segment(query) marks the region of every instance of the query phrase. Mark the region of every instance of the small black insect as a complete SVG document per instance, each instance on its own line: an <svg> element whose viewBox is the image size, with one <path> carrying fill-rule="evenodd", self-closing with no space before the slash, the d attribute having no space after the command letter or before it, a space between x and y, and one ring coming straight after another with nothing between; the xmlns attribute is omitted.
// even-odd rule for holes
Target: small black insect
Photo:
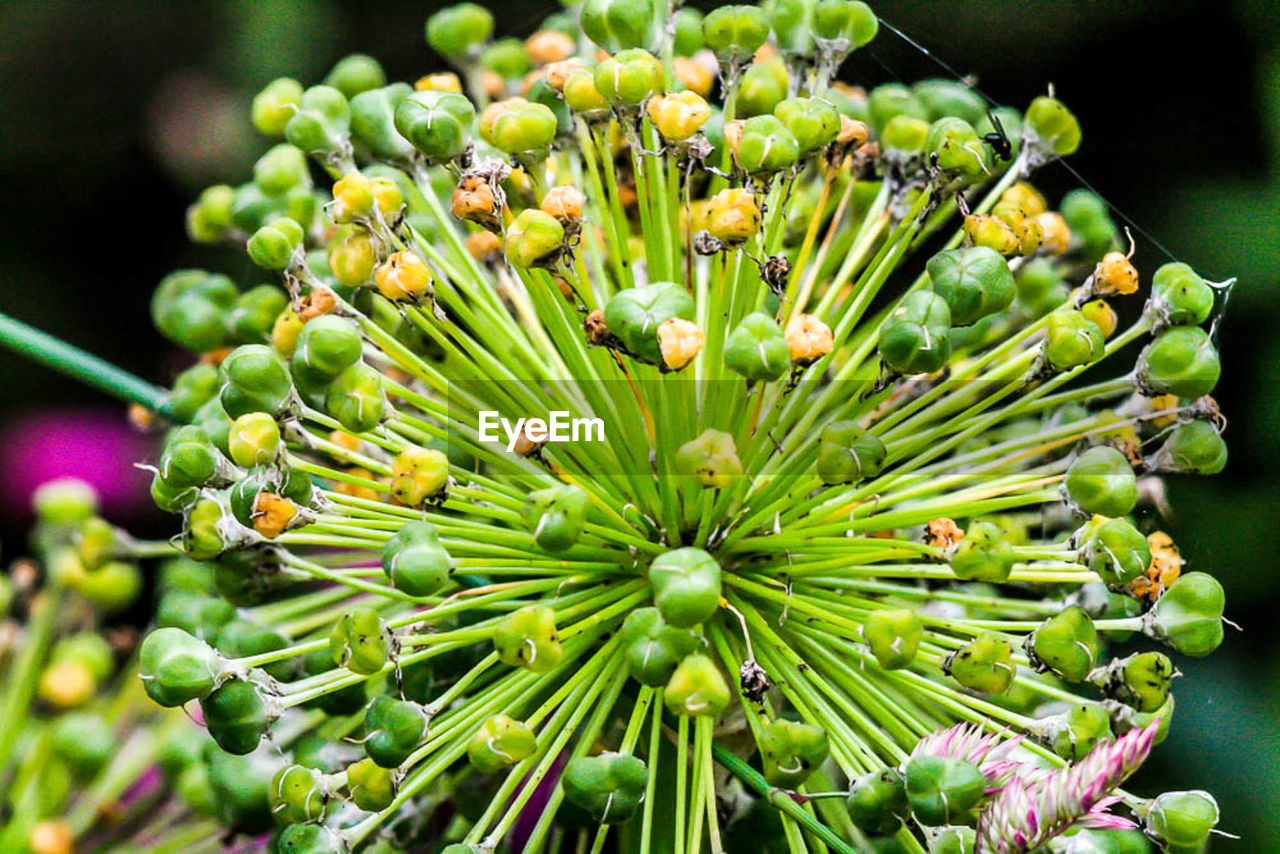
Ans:
<svg viewBox="0 0 1280 854"><path fill-rule="evenodd" d="M1013 156L1012 143L1008 137L998 117L994 112L988 111L987 116L995 130L984 135L983 140L993 151L998 158L1003 161L1010 161Z"/></svg>
<svg viewBox="0 0 1280 854"><path fill-rule="evenodd" d="M756 704L762 704L766 693L771 686L767 674L761 666L753 660L749 659L740 666L740 682L743 695Z"/></svg>

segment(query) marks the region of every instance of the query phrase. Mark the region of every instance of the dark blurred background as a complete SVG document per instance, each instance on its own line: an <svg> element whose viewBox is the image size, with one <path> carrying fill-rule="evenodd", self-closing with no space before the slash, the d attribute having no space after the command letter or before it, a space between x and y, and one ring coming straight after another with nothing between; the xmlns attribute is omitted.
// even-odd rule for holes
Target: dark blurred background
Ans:
<svg viewBox="0 0 1280 854"><path fill-rule="evenodd" d="M1058 2L1047 0L879 0L876 11L1003 103L1022 106L1051 83L1082 120L1086 142L1070 163L1145 230L1211 280L1239 277L1220 336L1225 373L1217 395L1230 420L1231 463L1223 476L1169 482L1176 517L1168 526L1195 568L1213 572L1228 589L1228 615L1243 627L1207 662L1184 662L1173 735L1134 788L1147 793L1170 788L1209 788L1224 808L1222 827L1245 838L1217 843L1214 850L1280 853L1280 569L1280 524L1280 235L1280 10L1274 0L1202 0ZM151 327L147 306L153 286L167 270L208 260L184 239L182 213L193 194L208 183L239 180L265 145L248 126L248 102L258 87L281 73L314 82L343 54L363 50L381 59L392 79L411 79L440 66L423 40L423 22L439 3L341 0L240 0L236 2L73 2L69 0L5 0L0 8L0 308L161 383L167 382L181 363ZM105 491L112 518L144 534L167 535L174 525L150 509L145 477L129 464L148 455L147 442L124 427L121 406L0 351L0 550L11 556L21 548L28 493L40 480L68 472L90 478ZM942 68L884 28L876 41L845 65L844 79L864 85L940 75ZM499 35L528 35L555 5L545 0L503 0L497 13ZM1056 165L1036 178L1053 198L1078 184ZM1150 241L1140 239L1136 261L1146 276L1166 258Z"/></svg>

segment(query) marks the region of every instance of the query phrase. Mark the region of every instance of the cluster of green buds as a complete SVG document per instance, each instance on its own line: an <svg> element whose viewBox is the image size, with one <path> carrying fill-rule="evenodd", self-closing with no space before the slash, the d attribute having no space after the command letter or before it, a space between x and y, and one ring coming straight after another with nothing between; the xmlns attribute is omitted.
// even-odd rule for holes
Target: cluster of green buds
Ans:
<svg viewBox="0 0 1280 854"><path fill-rule="evenodd" d="M834 79L879 32L877 15L857 0L778 0L701 12L648 0L592 0L555 13L526 41L495 37L492 13L469 2L439 10L426 25L427 44L454 69L390 84L374 59L349 56L318 86L277 79L254 99L254 124L271 141L248 183L207 189L187 214L192 239L247 254L258 270L244 288L222 273L182 270L163 280L152 305L161 333L194 354L165 407L174 424L156 461L153 496L181 518L192 583L168 585L140 657L144 691L163 707L198 705L212 741L198 764L230 829L272 834L277 850L295 852L607 850L611 834L642 852L720 850L757 809L767 817L752 850L1027 851L1050 842L1016 824L1019 806L1085 790L1091 772L1113 789L1171 729L1176 656L1206 656L1223 640L1223 590L1203 569L1191 572L1150 511L1162 473L1216 473L1227 459L1216 403L1215 289L1184 263L1155 270L1146 307L1122 305L1143 283L1101 196L1075 189L1052 204L1034 185L1034 169L1078 148L1081 128L1062 101L1043 95L1023 110L991 105L966 82L938 79L859 90ZM1217 818L1197 792L1120 797L1156 845L1192 851ZM1065 795L1051 810L1058 840L1092 851L1146 850ZM1103 372L1149 334L1136 366ZM743 793L727 815L723 767ZM1137 635L1164 644L1170 652L1127 646ZM962 723L966 736L920 738Z"/></svg>
<svg viewBox="0 0 1280 854"><path fill-rule="evenodd" d="M150 850L147 836L197 840L218 833L207 792L185 774L209 739L181 713L164 711L147 702L138 680L137 631L129 625L143 592L143 567L162 555L161 586L182 566L194 566L165 542L140 541L101 518L97 492L83 481L68 478L46 482L33 495L36 524L29 537L33 556L14 559L0 578L0 657L5 688L0 706L0 849L38 854L67 854L82 850Z"/></svg>

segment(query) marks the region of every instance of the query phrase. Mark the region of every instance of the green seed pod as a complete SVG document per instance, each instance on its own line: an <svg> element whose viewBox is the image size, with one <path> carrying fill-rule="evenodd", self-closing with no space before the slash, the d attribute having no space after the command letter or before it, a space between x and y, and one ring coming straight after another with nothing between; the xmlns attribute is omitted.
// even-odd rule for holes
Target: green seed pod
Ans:
<svg viewBox="0 0 1280 854"><path fill-rule="evenodd" d="M326 314L311 319L303 326L298 338L293 358L294 364L307 372L310 378L321 380L331 380L360 359L363 349L363 343L359 330L351 320L331 314Z"/></svg>
<svg viewBox="0 0 1280 854"><path fill-rule="evenodd" d="M179 422L188 422L193 420L197 411L208 402L217 396L220 383L217 368L207 363L200 363L182 372L175 380L169 399L170 408Z"/></svg>
<svg viewBox="0 0 1280 854"><path fill-rule="evenodd" d="M183 548L187 555L197 560L209 560L221 554L231 545L227 537L228 519L231 518L223 504L216 500L203 498L197 500L188 510L184 522Z"/></svg>
<svg viewBox="0 0 1280 854"><path fill-rule="evenodd" d="M430 47L446 59L457 61L478 53L479 46L489 39L493 32L494 22L492 15L486 8L472 2L464 2L443 8L431 16L426 25L426 40Z"/></svg>
<svg viewBox="0 0 1280 854"><path fill-rule="evenodd" d="M714 52L723 65L736 66L748 62L769 37L770 25L764 11L756 6L730 5L716 8L707 14L703 22L703 35L706 47Z"/></svg>
<svg viewBox="0 0 1280 854"><path fill-rule="evenodd" d="M363 759L347 767L347 785L353 802L361 809L367 811L379 811L389 806L395 795L396 785L391 771L378 765L371 759Z"/></svg>
<svg viewBox="0 0 1280 854"><path fill-rule="evenodd" d="M249 256L254 263L266 270L277 271L285 270L296 265L299 261L304 249L303 242L304 237L301 227L290 218L278 218L258 229L248 240L246 246Z"/></svg>
<svg viewBox="0 0 1280 854"><path fill-rule="evenodd" d="M900 152L899 160L902 154L923 154L927 143L930 123L925 120L903 114L894 117L888 121L881 135L882 146L888 152Z"/></svg>
<svg viewBox="0 0 1280 854"><path fill-rule="evenodd" d="M109 642L100 635L92 631L83 631L60 639L56 642L50 655L50 662L57 663L71 661L80 664L99 682L105 681L116 669L113 650Z"/></svg>
<svg viewBox="0 0 1280 854"><path fill-rule="evenodd" d="M895 833L909 814L909 807L904 776L896 768L887 768L879 772L873 772L853 780L846 804L852 821L860 830L873 835L889 835Z"/></svg>
<svg viewBox="0 0 1280 854"><path fill-rule="evenodd" d="M852 421L842 421L828 424L821 430L816 465L816 472L823 483L828 485L847 484L878 475L883 468L887 453L886 447L880 438L867 432Z"/></svg>
<svg viewBox="0 0 1280 854"><path fill-rule="evenodd" d="M245 832L260 833L269 830L274 824L271 812L270 793L271 782L278 770L286 764L277 747L267 745L247 756L229 754L210 742L205 749L204 764L208 785L219 816L228 824L237 826ZM304 828L317 825L298 825Z"/></svg>
<svg viewBox="0 0 1280 854"><path fill-rule="evenodd" d="M157 606L156 625L165 628L175 628L199 638L214 638L221 627L235 618L236 610L233 606L219 598L199 591L179 589L165 592Z"/></svg>
<svg viewBox="0 0 1280 854"><path fill-rule="evenodd" d="M1100 740L1113 738L1108 712L1102 706L1094 703L1087 703L1074 706L1062 715L1054 719L1045 729L1046 740L1058 756L1071 761L1079 761L1089 754Z"/></svg>
<svg viewBox="0 0 1280 854"><path fill-rule="evenodd" d="M382 374L374 368L361 362L350 366L339 373L329 386L325 398L325 411L339 422L346 431L354 434L366 432L375 428L382 422L387 406Z"/></svg>
<svg viewBox="0 0 1280 854"><path fill-rule="evenodd" d="M1164 845L1171 854L1191 854L1202 851L1212 830L1216 827L1221 813L1216 802L1210 793L1199 790L1163 793L1152 802L1145 817L1145 827L1148 833Z"/></svg>
<svg viewBox="0 0 1280 854"><path fill-rule="evenodd" d="M1119 450L1109 446L1094 446L1082 453L1070 466L1063 484L1064 498L1076 511L1091 515L1095 514L1113 518L1126 515L1132 511L1137 501L1136 478L1129 462Z"/></svg>
<svg viewBox="0 0 1280 854"><path fill-rule="evenodd" d="M699 485L706 488L724 489L732 485L737 477L742 476L742 468L732 436L725 432L708 429L694 439L681 445L674 456L673 467L677 474L696 478Z"/></svg>
<svg viewBox="0 0 1280 854"><path fill-rule="evenodd" d="M178 488L199 487L215 481L226 482L227 462L199 427L189 425L175 429L167 439L158 464L160 475L170 486Z"/></svg>
<svg viewBox="0 0 1280 854"><path fill-rule="evenodd" d="M255 411L275 414L284 411L292 401L292 383L288 369L278 355L266 345L242 345L231 352L221 365L222 386L219 399L223 410L233 419Z"/></svg>
<svg viewBox="0 0 1280 854"><path fill-rule="evenodd" d="M422 91L409 94L399 101L395 108L394 119L396 130L432 162L441 163L449 161L464 153L470 141L476 117L475 109L469 99L459 93L436 91Z"/></svg>
<svg viewBox="0 0 1280 854"><path fill-rule="evenodd" d="M886 320L880 331L879 340L879 353L884 362L895 370L905 374L932 373L942 368L951 357L951 343L949 335L951 315L947 302L936 293L920 290L907 294Z"/></svg>
<svg viewBox="0 0 1280 854"><path fill-rule="evenodd" d="M1206 420L1195 420L1179 424L1152 457L1147 460L1149 468L1155 471L1212 475L1221 472L1226 465L1228 452L1226 444L1215 425Z"/></svg>
<svg viewBox="0 0 1280 854"><path fill-rule="evenodd" d="M990 522L974 521L968 528L962 540L956 545L949 558L952 570L959 579L967 580L1002 583L1008 579L1017 560L1008 537L1000 527Z"/></svg>
<svg viewBox="0 0 1280 854"><path fill-rule="evenodd" d="M770 115L780 102L787 97L788 85L785 63L771 61L766 63L749 65L739 81L739 85L736 115L743 118ZM717 150L722 150L722 138L714 140Z"/></svg>
<svg viewBox="0 0 1280 854"><path fill-rule="evenodd" d="M623 49L649 47L654 36L655 10L652 0L587 0L582 4L580 20L583 33L597 45L608 52L616 52Z"/></svg>
<svg viewBox="0 0 1280 854"><path fill-rule="evenodd" d="M1208 319L1214 304L1214 294L1212 289L1187 263L1174 262L1161 265L1152 277L1152 292L1146 310L1155 317L1160 324L1175 325L1199 325Z"/></svg>
<svg viewBox="0 0 1280 854"><path fill-rule="evenodd" d="M992 169L990 150L983 142L972 125L963 119L950 116L935 120L931 125L924 146L933 163L945 174L970 183L980 181L990 174Z"/></svg>
<svg viewBox="0 0 1280 854"><path fill-rule="evenodd" d="M386 85L386 75L379 62L371 56L356 53L346 56L336 63L324 80L324 84L340 91L348 100L360 94Z"/></svg>
<svg viewBox="0 0 1280 854"><path fill-rule="evenodd" d="M179 628L160 628L153 631L144 639L139 652L140 671L146 692L150 698L162 706L177 707L191 700L205 697L212 691L222 667L221 657L208 645Z"/></svg>
<svg viewBox="0 0 1280 854"><path fill-rule="evenodd" d="M742 127L741 136L734 154L736 162L744 171L753 176L778 173L795 165L799 157L800 149L797 139L777 117L772 115L759 115L746 120Z"/></svg>
<svg viewBox="0 0 1280 854"><path fill-rule="evenodd" d="M745 317L741 322L726 338L723 355L726 366L735 373L755 381L774 381L785 375L790 370L790 353L784 333L772 316L764 312L756 312Z"/></svg>
<svg viewBox="0 0 1280 854"><path fill-rule="evenodd" d="M868 94L868 110L871 127L882 136L890 121L897 116L904 115L925 122L931 121L930 113L918 96L906 85L891 83L876 87Z"/></svg>
<svg viewBox="0 0 1280 854"><path fill-rule="evenodd" d="M703 27L704 17L700 11L691 7L682 7L676 11L675 31L673 49L675 56L684 57L691 57L704 47Z"/></svg>
<svg viewBox="0 0 1280 854"><path fill-rule="evenodd" d="M1110 519L1093 526L1082 544L1082 559L1106 584L1116 586L1126 584L1141 575L1151 563L1151 554L1147 538L1125 519Z"/></svg>
<svg viewBox="0 0 1280 854"><path fill-rule="evenodd" d="M1165 591L1145 618L1147 633L1173 647L1181 653L1195 657L1204 657L1214 651L1223 641L1223 614L1225 599L1222 585L1208 573L1191 572L1182 575Z"/></svg>
<svg viewBox="0 0 1280 854"><path fill-rule="evenodd" d="M841 129L840 115L830 102L807 97L797 97L784 100L775 108L774 114L796 139L802 156L816 150L824 148L835 140Z"/></svg>
<svg viewBox="0 0 1280 854"><path fill-rule="evenodd" d="M1071 231L1073 243L1079 242L1084 263L1096 263L1106 253L1119 245L1119 231L1110 217L1107 203L1097 194L1085 189L1076 189L1064 196L1059 206L1059 211L1066 221Z"/></svg>
<svg viewBox="0 0 1280 854"><path fill-rule="evenodd" d="M296 147L313 156L329 156L347 151L350 146L349 138L350 108L347 98L339 89L329 86L322 85L311 87L304 92L297 106L296 111L285 127L285 138Z"/></svg>
<svg viewBox="0 0 1280 854"><path fill-rule="evenodd" d="M370 607L355 607L342 616L334 626L329 639L329 652L333 662L358 674L369 675L379 672L385 666L388 656L387 632L376 610Z"/></svg>
<svg viewBox="0 0 1280 854"><path fill-rule="evenodd" d="M523 667L535 673L545 673L555 668L560 662L563 656L553 610L542 605L529 605L512 612L493 631L493 642L500 661L514 667Z"/></svg>
<svg viewBox="0 0 1280 854"><path fill-rule="evenodd" d="M101 714L81 711L67 713L54 720L49 733L50 745L55 756L67 764L75 775L82 779L92 778L116 753L117 743L111 727Z"/></svg>
<svg viewBox="0 0 1280 854"><path fill-rule="evenodd" d="M911 87L911 92L924 107L929 121L936 121L945 117L956 117L976 127L979 122L987 115L987 105L984 99L969 86L960 81L941 78L920 80ZM1012 141L1013 131L1006 126Z"/></svg>
<svg viewBox="0 0 1280 854"><path fill-rule="evenodd" d="M262 412L246 413L234 421L228 433L228 443L233 461L238 465L245 467L264 465L274 462L278 457L282 447L279 426L272 416ZM166 479L172 483L172 479L165 475Z"/></svg>
<svg viewBox="0 0 1280 854"><path fill-rule="evenodd" d="M1029 107L1024 118L1024 127L1044 156L1066 157L1078 149L1081 139L1081 131L1078 121L1062 102L1047 96L1042 96L1035 99Z"/></svg>
<svg viewBox="0 0 1280 854"><path fill-rule="evenodd" d="M820 0L813 6L812 19L813 32L820 42L829 42L840 51L849 51L870 43L878 32L879 20L869 6L859 0Z"/></svg>
<svg viewBox="0 0 1280 854"><path fill-rule="evenodd" d="M520 267L552 267L560 257L565 241L565 232L562 224L552 215L535 208L527 208L519 213L514 221L507 229L505 245L506 258L514 265Z"/></svg>
<svg viewBox="0 0 1280 854"><path fill-rule="evenodd" d="M810 5L802 0L766 0L761 6L768 17L774 36L774 40L780 52L786 55L806 54L813 49Z"/></svg>
<svg viewBox="0 0 1280 854"><path fill-rule="evenodd" d="M1137 369L1137 382L1145 394L1172 394L1182 398L1194 399L1212 392L1217 383L1221 370L1218 353L1206 332L1198 327L1171 327L1160 332L1151 343L1146 346L1138 358Z"/></svg>
<svg viewBox="0 0 1280 854"><path fill-rule="evenodd" d="M310 187L310 177L305 154L299 149L289 143L281 143L270 149L257 160L253 168L254 181L267 196L278 196L297 186Z"/></svg>
<svg viewBox="0 0 1280 854"><path fill-rule="evenodd" d="M235 197L234 189L226 185L217 185L204 189L195 203L188 207L186 214L186 226L188 235L194 243L210 245L219 243L226 239L232 222L232 208Z"/></svg>
<svg viewBox="0 0 1280 854"><path fill-rule="evenodd" d="M364 721L365 740L364 746L369 758L380 767L393 769L398 768L419 745L426 730L427 720L420 706L414 703L383 695L374 698L367 708Z"/></svg>
<svg viewBox="0 0 1280 854"><path fill-rule="evenodd" d="M648 576L654 595L655 605L666 622L678 628L690 628L700 624L712 615L719 606L721 590L721 567L711 555L701 549L687 547L669 551L655 558L649 569Z"/></svg>
<svg viewBox="0 0 1280 854"><path fill-rule="evenodd" d="M1091 363L1101 358L1105 352L1104 336L1100 327L1079 310L1065 307L1050 314L1048 321L1045 354L1048 363L1056 370L1063 371Z"/></svg>
<svg viewBox="0 0 1280 854"><path fill-rule="evenodd" d="M644 49L632 48L619 51L603 60L596 68L594 74L595 89L615 108L634 108L640 106L649 96L663 91L664 75L660 61ZM621 0L607 0L615 3Z"/></svg>
<svg viewBox="0 0 1280 854"><path fill-rule="evenodd" d="M1140 712L1153 712L1163 706L1170 695L1171 681L1175 674L1175 669L1170 659L1161 652L1141 652L1113 661L1105 668L1092 675L1089 680L1100 686L1108 696Z"/></svg>
<svg viewBox="0 0 1280 854"><path fill-rule="evenodd" d="M709 657L700 653L695 653L684 658L676 668L667 684L663 694L664 703L672 714L680 716L718 716L727 706L731 698L730 689L719 669Z"/></svg>
<svg viewBox="0 0 1280 854"><path fill-rule="evenodd" d="M169 274L161 281L152 298L151 311L153 322L163 335L177 345L198 352L205 352L223 346L228 336L228 315L237 296L237 290L233 282L227 277L198 270L180 270Z"/></svg>
<svg viewBox="0 0 1280 854"><path fill-rule="evenodd" d="M661 687L667 684L679 663L686 657L702 647L702 639L689 629L677 628L666 623L657 608L647 607L633 610L624 621L619 633L632 676L642 684L652 687Z"/></svg>
<svg viewBox="0 0 1280 854"><path fill-rule="evenodd" d="M672 282L658 282L653 284L621 290L610 299L604 310L607 329L620 339L627 351L643 361L656 365L663 363L657 328L673 317L693 322L695 311L693 299L682 285Z"/></svg>
<svg viewBox="0 0 1280 854"><path fill-rule="evenodd" d="M871 611L863 622L862 635L881 667L887 669L900 669L908 666L915 660L920 642L923 638L923 626L913 610L905 609L881 609Z"/></svg>
<svg viewBox="0 0 1280 854"><path fill-rule="evenodd" d="M231 679L200 700L203 719L210 734L218 745L226 752L237 755L245 755L253 751L267 732L271 719L267 706L255 684L239 679Z"/></svg>
<svg viewBox="0 0 1280 854"><path fill-rule="evenodd" d="M1100 649L1098 634L1091 618L1082 608L1073 605L1065 608L1058 614L1049 618L1027 638L1027 648L1033 663L1041 669L1051 670L1066 681L1071 683L1083 681L1094 668Z"/></svg>
<svg viewBox="0 0 1280 854"><path fill-rule="evenodd" d="M281 77L274 80L265 87L254 97L252 105L252 123L259 132L267 136L278 137L283 135L286 127L303 95L304 89L297 81L290 78Z"/></svg>
<svg viewBox="0 0 1280 854"><path fill-rule="evenodd" d="M310 477L295 470L271 466L253 469L233 486L227 495L231 512L239 522L247 527L253 527L256 500L261 493L272 493L285 497L299 505L306 506L312 501L313 493Z"/></svg>
<svg viewBox="0 0 1280 854"><path fill-rule="evenodd" d="M277 825L282 827L305 822L318 821L323 818L329 794L323 780L323 774L316 769L296 764L283 768L273 777L270 789L271 806Z"/></svg>
<svg viewBox="0 0 1280 854"><path fill-rule="evenodd" d="M820 726L781 719L765 722L757 737L765 778L772 785L786 789L793 790L804 783L813 771L822 765L829 753L828 737L825 730Z"/></svg>
<svg viewBox="0 0 1280 854"><path fill-rule="evenodd" d="M406 83L397 83L363 91L351 98L350 106L351 114L350 126L353 138L371 152L376 158L390 162L407 163L413 155L414 145L398 130L396 120L400 103L414 94L414 90Z"/></svg>
<svg viewBox="0 0 1280 854"><path fill-rule="evenodd" d="M558 120L554 112L544 104L527 102L512 105L501 110L489 121L481 121L480 132L483 139L502 152L518 156L540 158L546 156L558 130Z"/></svg>
<svg viewBox="0 0 1280 854"><path fill-rule="evenodd" d="M610 105L596 87L593 72L588 70L579 70L570 74L563 88L564 101L571 111L584 115L590 121L608 117Z"/></svg>
<svg viewBox="0 0 1280 854"><path fill-rule="evenodd" d="M136 602L143 586L142 576L136 565L120 561L110 561L95 569L89 570L74 579L72 587L78 594L107 614L114 614L124 611Z"/></svg>
<svg viewBox="0 0 1280 854"><path fill-rule="evenodd" d="M238 344L262 344L268 342L276 319L287 306L288 300L284 292L276 286L264 284L254 287L238 296L228 320L233 335Z"/></svg>
<svg viewBox="0 0 1280 854"><path fill-rule="evenodd" d="M283 829L276 841L275 848L278 854L348 854L350 848L338 831L322 824L304 823L291 825Z"/></svg>
<svg viewBox="0 0 1280 854"><path fill-rule="evenodd" d="M963 686L978 693L1005 694L1011 687L1015 673L1010 644L993 633L988 632L978 636L972 641L949 656L944 663L943 670Z"/></svg>
<svg viewBox="0 0 1280 854"><path fill-rule="evenodd" d="M957 326L968 326L986 316L1006 309L1011 305L1015 291L1014 280L1006 261L997 251L984 246L941 251L932 257L926 267L934 292L945 300L950 310L951 322Z"/></svg>
<svg viewBox="0 0 1280 854"><path fill-rule="evenodd" d="M474 734L468 745L468 758L472 765L483 773L493 773L519 763L534 755L537 749L537 738L534 732L526 725L505 715L497 715L487 719Z"/></svg>
<svg viewBox="0 0 1280 854"><path fill-rule="evenodd" d="M480 68L494 73L507 80L517 79L525 75L530 69L529 58L523 42L519 39L508 37L490 43L481 51L479 62Z"/></svg>
<svg viewBox="0 0 1280 854"><path fill-rule="evenodd" d="M575 546L584 530L589 499L585 491L571 483L530 493L525 499L521 512L522 520L540 548L556 555Z"/></svg>
<svg viewBox="0 0 1280 854"><path fill-rule="evenodd" d="M636 757L612 752L607 752L594 756L579 756L570 760L561 779L561 785L566 798L589 813L600 824L614 824L625 822L635 814L644 800L649 774L646 764Z"/></svg>
<svg viewBox="0 0 1280 854"><path fill-rule="evenodd" d="M913 815L922 825L935 827L945 825L969 823L967 814L978 804L985 794L986 780L978 767L964 760L937 756L916 756L909 761L905 770L905 781L907 796Z"/></svg>
<svg viewBox="0 0 1280 854"><path fill-rule="evenodd" d="M453 567L453 559L440 543L437 529L428 522L416 521L404 525L384 546L381 556L383 570L396 588L412 596L423 597L433 594L446 584Z"/></svg>

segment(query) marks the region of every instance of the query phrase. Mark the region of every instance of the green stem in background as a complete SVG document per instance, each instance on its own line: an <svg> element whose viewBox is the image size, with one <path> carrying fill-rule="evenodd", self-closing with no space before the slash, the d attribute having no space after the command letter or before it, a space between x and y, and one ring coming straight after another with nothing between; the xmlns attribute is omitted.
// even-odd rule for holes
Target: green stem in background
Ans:
<svg viewBox="0 0 1280 854"><path fill-rule="evenodd" d="M81 349L7 315L0 313L0 344L18 354L51 368L91 387L124 401L138 404L168 417L173 418L166 390L145 381L122 369Z"/></svg>

